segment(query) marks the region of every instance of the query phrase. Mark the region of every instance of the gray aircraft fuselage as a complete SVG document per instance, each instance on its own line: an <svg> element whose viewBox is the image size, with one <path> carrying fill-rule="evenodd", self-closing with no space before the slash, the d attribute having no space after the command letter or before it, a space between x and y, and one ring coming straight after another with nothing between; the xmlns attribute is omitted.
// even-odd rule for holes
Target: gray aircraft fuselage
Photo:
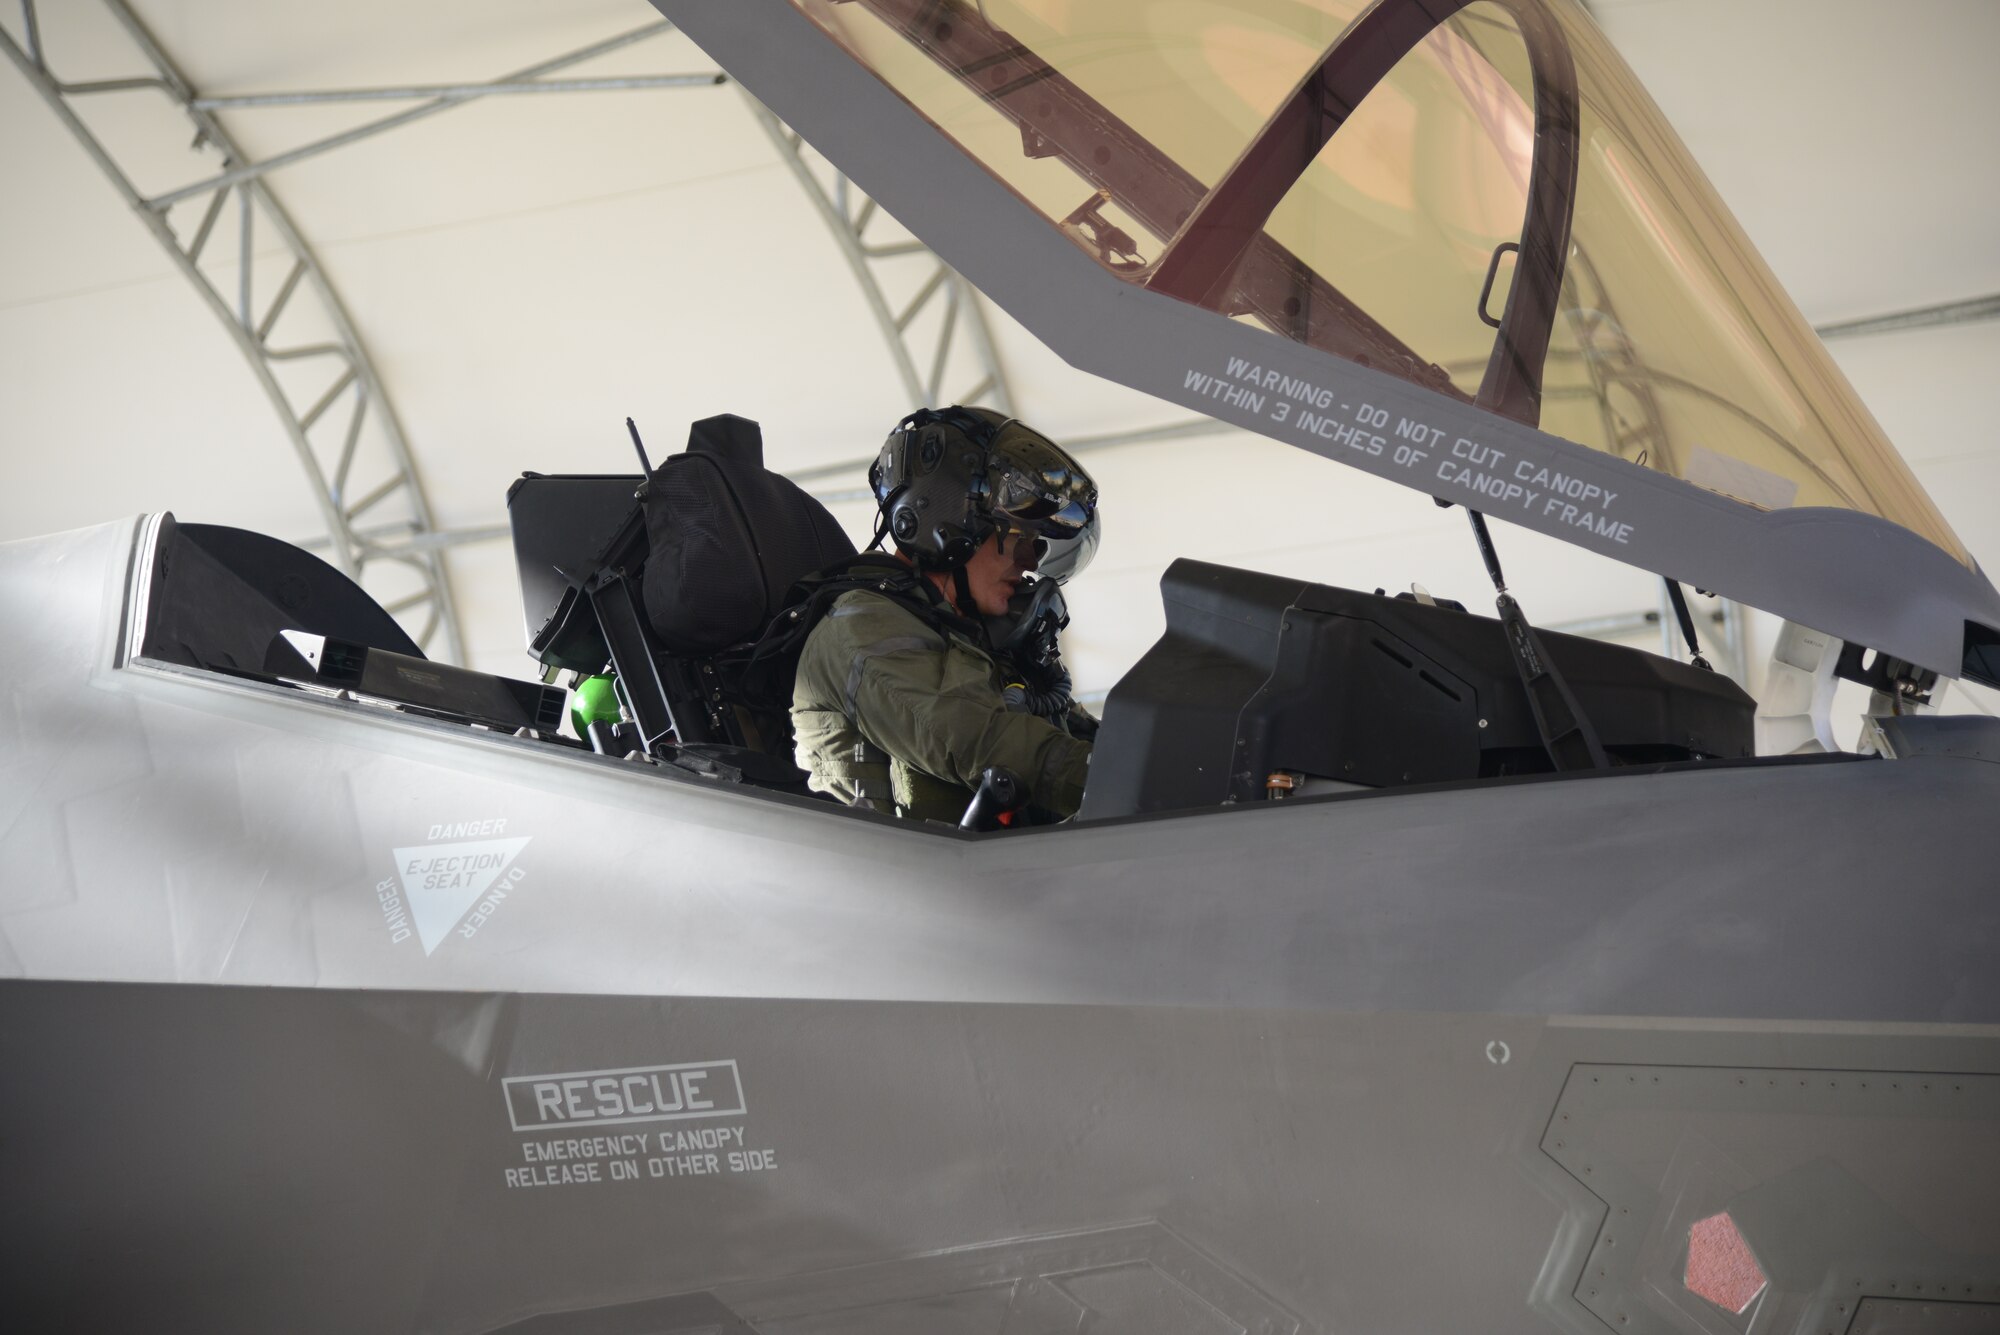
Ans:
<svg viewBox="0 0 2000 1335"><path fill-rule="evenodd" d="M29 1329L834 1331L1879 1330L1925 1320L1984 1330L2000 1309L2000 906L1994 894L2000 766L1971 754L1671 767L1352 794L977 836L775 795L295 689L130 659L147 522L0 546L6 785L0 789L0 1070L7 1306ZM1753 1259L1757 1289L1740 1315L1688 1287L1694 1226L1726 1212Z"/></svg>

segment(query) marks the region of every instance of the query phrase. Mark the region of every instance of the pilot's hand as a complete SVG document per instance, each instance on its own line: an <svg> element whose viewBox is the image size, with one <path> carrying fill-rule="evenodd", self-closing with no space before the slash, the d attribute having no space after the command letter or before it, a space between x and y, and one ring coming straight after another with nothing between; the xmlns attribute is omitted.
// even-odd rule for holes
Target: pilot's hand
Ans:
<svg viewBox="0 0 2000 1335"><path fill-rule="evenodd" d="M1081 706L1073 704L1066 716L1061 721L1061 726L1072 736L1085 741L1094 741L1100 728L1100 721Z"/></svg>

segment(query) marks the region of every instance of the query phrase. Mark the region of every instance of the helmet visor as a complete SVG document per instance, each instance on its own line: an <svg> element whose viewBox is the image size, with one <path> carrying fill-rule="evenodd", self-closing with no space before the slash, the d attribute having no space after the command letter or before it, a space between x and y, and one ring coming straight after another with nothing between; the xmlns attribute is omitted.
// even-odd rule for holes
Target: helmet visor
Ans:
<svg viewBox="0 0 2000 1335"><path fill-rule="evenodd" d="M1101 532L1101 517L1093 506L1084 524L1062 537L1044 537L1045 550L1036 567L1037 575L1062 583L1081 572L1093 558L1099 544Z"/></svg>
<svg viewBox="0 0 2000 1335"><path fill-rule="evenodd" d="M1008 423L995 441L988 481L990 506L997 521L1043 538L1047 548L1037 570L1061 582L1080 571L1094 553L1098 542L1097 489L1091 477L1062 449L1040 433L1017 422Z"/></svg>

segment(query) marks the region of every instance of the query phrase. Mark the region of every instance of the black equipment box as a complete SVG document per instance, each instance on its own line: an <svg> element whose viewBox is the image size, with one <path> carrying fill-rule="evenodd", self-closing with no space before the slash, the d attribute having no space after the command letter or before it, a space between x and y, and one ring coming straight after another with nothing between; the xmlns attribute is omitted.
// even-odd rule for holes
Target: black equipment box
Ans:
<svg viewBox="0 0 2000 1335"><path fill-rule="evenodd" d="M265 663L266 671L282 679L306 681L389 702L413 711L461 723L478 724L511 732L526 729L554 735L562 724L567 692L557 687L495 676L417 657L304 632L285 631L272 641Z"/></svg>
<svg viewBox="0 0 2000 1335"><path fill-rule="evenodd" d="M522 593L526 635L533 653L535 639L555 614L566 593L597 570L609 543L637 513L635 494L644 479L638 475L544 475L529 472L511 484L507 494L508 517ZM579 670L597 671L604 662L603 657Z"/></svg>
<svg viewBox="0 0 2000 1335"><path fill-rule="evenodd" d="M1167 632L1109 693L1080 820L1265 799L1269 776L1281 772L1379 787L1552 771L1500 621L1443 607L1181 559L1162 578ZM1728 677L1635 649L1554 632L1537 634L1616 764L1753 756L1754 701Z"/></svg>

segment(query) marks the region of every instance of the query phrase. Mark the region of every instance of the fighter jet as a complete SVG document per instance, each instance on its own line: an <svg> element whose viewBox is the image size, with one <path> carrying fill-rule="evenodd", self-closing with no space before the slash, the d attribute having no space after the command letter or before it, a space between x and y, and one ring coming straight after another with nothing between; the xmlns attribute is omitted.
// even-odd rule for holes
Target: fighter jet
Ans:
<svg viewBox="0 0 2000 1335"><path fill-rule="evenodd" d="M813 503L765 474L750 422L715 418L643 477L526 477L511 495L530 649L552 674L617 670L622 717L591 745L560 733L563 689L432 664L357 587L285 543L159 516L0 547L5 786L0 786L0 1143L8 1309L34 1329L782 1332L1841 1332L1993 1329L2000 1320L2000 854L1996 725L1929 710L1954 677L2000 685L2000 598L1856 399L1616 54L1572 0L1272 0L1224 5L1013 0L657 0L700 46L938 253L1075 365L1462 507L1492 559L1494 613L1183 560L1162 578L1168 629L1110 693L1079 818L994 832L875 815L801 792L774 719L743 691L741 649L785 609L759 526L810 526ZM1487 515L1788 618L1762 703L1706 667L1538 630L1507 586ZM715 618L720 647L660 621L648 592L686 587L648 529L664 495L705 470L733 488L754 579ZM1829 750L1828 699L1840 678L1873 687L1866 755Z"/></svg>

